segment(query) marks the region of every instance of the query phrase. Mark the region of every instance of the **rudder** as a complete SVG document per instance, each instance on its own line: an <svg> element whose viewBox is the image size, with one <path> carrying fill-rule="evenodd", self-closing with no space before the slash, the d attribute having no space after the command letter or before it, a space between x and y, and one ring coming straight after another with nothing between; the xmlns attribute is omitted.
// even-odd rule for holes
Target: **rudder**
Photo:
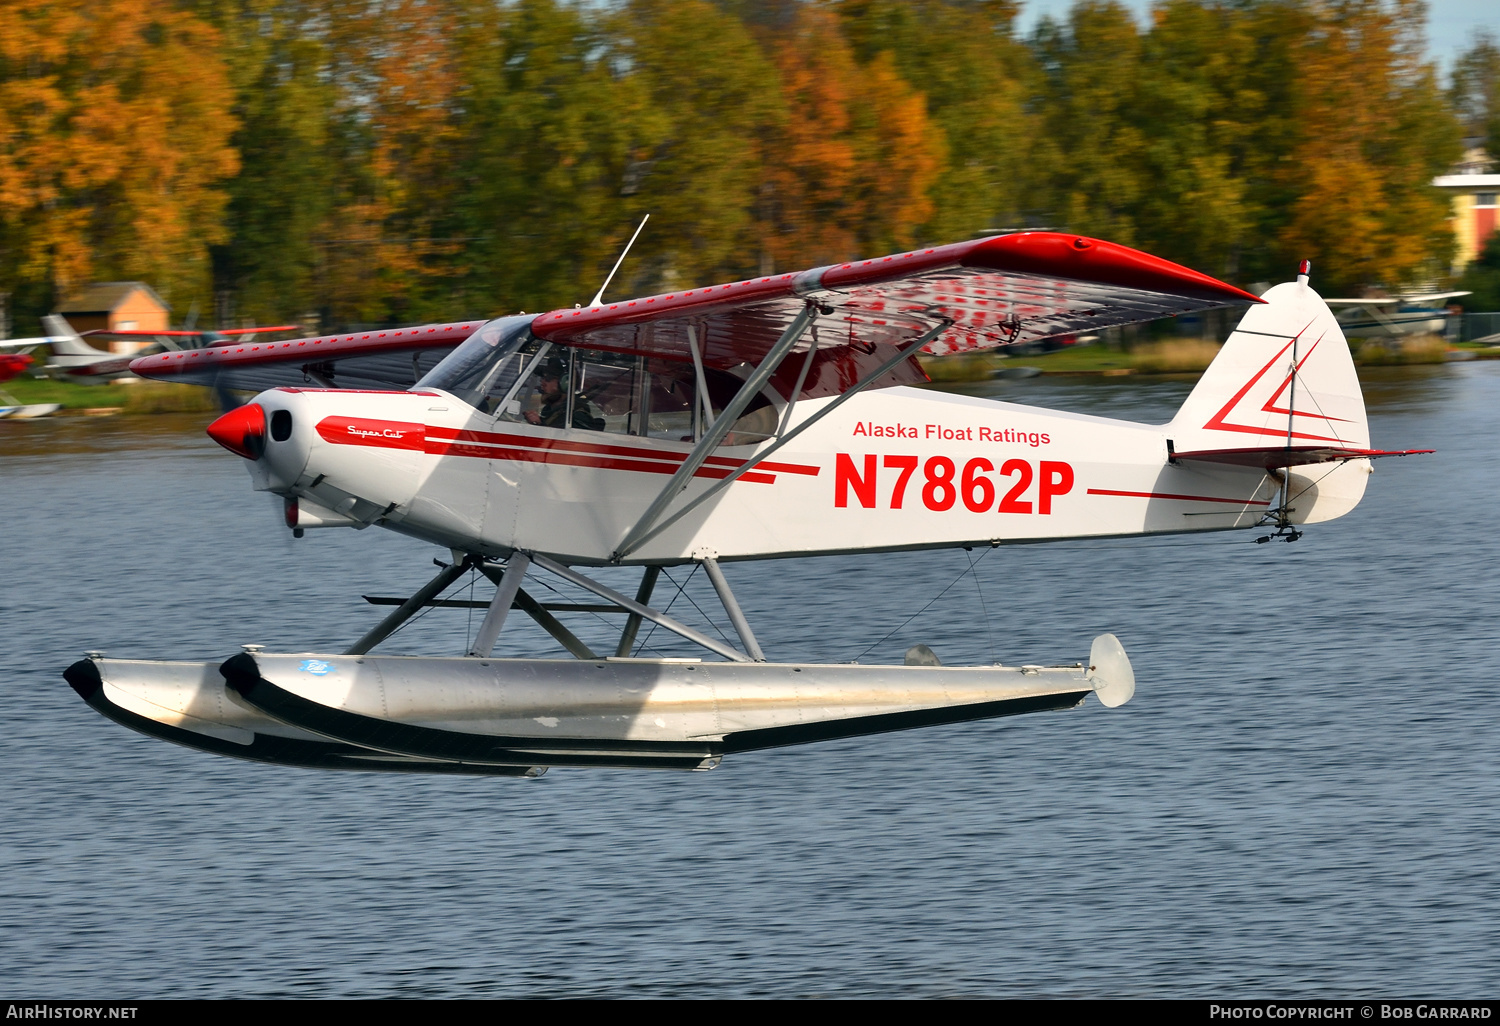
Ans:
<svg viewBox="0 0 1500 1026"><path fill-rule="evenodd" d="M1264 304L1249 309L1168 427L1174 452L1248 465L1261 462L1273 476L1291 474L1288 490L1291 523L1308 523L1332 519L1353 509L1362 496L1371 467L1368 458L1312 458L1317 453L1368 451L1369 433L1362 393L1349 348L1333 313L1301 274L1296 281L1277 285L1263 295Z"/></svg>

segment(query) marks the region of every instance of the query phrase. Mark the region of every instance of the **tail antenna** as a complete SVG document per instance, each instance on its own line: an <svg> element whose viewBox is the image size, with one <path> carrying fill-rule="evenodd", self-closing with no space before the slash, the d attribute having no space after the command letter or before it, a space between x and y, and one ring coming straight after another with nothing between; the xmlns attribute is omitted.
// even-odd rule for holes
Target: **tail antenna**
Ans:
<svg viewBox="0 0 1500 1026"><path fill-rule="evenodd" d="M646 214L622 252L598 292L590 303L590 308L598 308L601 304L603 294L642 230L650 215Z"/></svg>

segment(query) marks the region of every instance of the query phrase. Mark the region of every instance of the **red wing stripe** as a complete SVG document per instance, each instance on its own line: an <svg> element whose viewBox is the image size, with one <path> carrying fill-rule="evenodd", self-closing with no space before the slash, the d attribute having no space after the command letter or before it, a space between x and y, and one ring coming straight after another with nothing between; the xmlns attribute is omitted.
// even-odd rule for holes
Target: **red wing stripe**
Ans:
<svg viewBox="0 0 1500 1026"><path fill-rule="evenodd" d="M821 468L816 466L780 463L772 461L763 461L756 464L756 468L768 471L815 477L819 475ZM735 466L740 465L737 460Z"/></svg>
<svg viewBox="0 0 1500 1026"><path fill-rule="evenodd" d="M1259 500L1200 496L1169 493L1114 490L1089 488L1087 494L1130 497L1167 499L1185 501L1210 502L1244 505L1268 506L1270 502Z"/></svg>

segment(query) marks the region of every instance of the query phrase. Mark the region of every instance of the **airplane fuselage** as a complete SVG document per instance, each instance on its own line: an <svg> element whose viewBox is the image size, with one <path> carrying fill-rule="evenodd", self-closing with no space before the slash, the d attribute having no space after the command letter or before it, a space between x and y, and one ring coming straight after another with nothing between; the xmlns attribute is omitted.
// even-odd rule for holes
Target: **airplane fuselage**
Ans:
<svg viewBox="0 0 1500 1026"><path fill-rule="evenodd" d="M1261 468L1172 463L1167 428L901 387L856 396L714 497L623 560L629 563L675 563L711 556L726 560L1247 527L1256 524L1273 502L1280 483ZM570 562L603 564L694 447L690 442L496 420L444 392L366 392L281 388L257 397L271 428L263 457L250 465L257 487L296 501L292 526L362 526L374 523L454 549L500 554L516 550L547 553ZM720 447L677 501L683 505L768 443ZM814 414L828 399L798 403L789 428Z"/></svg>

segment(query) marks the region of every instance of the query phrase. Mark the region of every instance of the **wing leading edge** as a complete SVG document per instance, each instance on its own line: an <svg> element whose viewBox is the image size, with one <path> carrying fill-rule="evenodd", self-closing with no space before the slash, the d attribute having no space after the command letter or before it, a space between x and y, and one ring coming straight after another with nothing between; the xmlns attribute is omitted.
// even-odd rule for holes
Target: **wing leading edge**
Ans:
<svg viewBox="0 0 1500 1026"><path fill-rule="evenodd" d="M263 343L230 342L193 350L163 353L132 360L130 369L142 377L258 392L280 386L301 386L405 390L486 322L480 319L404 328L367 331Z"/></svg>

